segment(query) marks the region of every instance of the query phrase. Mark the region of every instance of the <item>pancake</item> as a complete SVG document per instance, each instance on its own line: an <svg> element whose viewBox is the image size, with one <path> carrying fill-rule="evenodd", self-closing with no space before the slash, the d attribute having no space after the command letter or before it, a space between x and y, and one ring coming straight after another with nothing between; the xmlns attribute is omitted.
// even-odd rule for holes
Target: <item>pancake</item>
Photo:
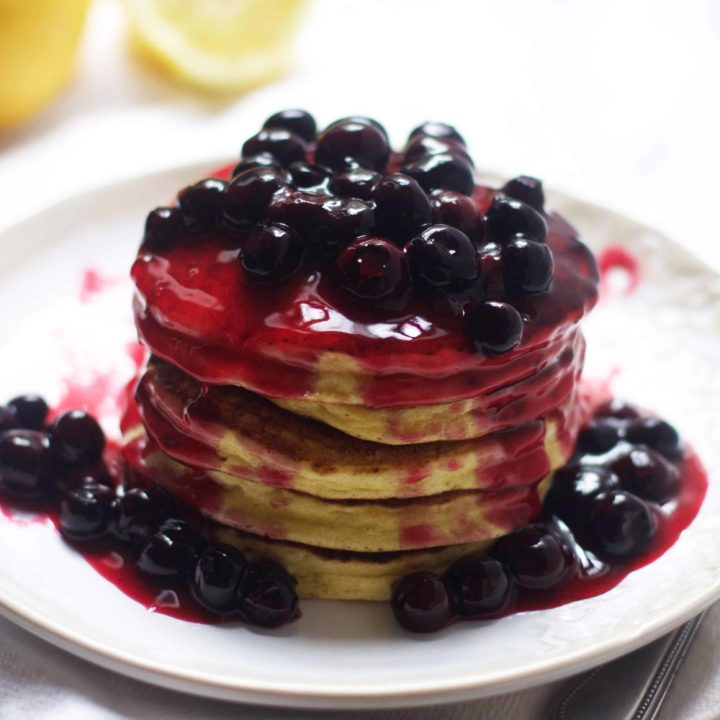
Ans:
<svg viewBox="0 0 720 720"><path fill-rule="evenodd" d="M133 475L158 484L212 521L215 538L236 546L251 558L269 557L283 564L298 580L302 597L386 600L396 579L414 570L442 571L459 556L485 549L498 538L539 517L554 471L568 460L586 413L578 385L586 348L578 323L597 301L598 267L572 226L555 213L543 213L519 245L513 224L505 238L486 211L499 191L476 184L467 221L462 277L439 283L423 275L432 264L416 254L418 245L388 221L384 195L353 206L385 240L372 239L397 264L363 270L375 293L348 282L343 256L368 241L351 221L353 240L341 236L344 221L353 216L342 198L282 182L263 202L261 217L230 189L215 183L217 209L194 219L188 203L154 217L131 273L135 284L134 313L139 335L152 357L139 375L123 424L125 457ZM280 250L272 257L296 264L271 282L264 268L252 266L257 219L281 223L297 258ZM401 169L402 155L392 154L385 173ZM433 214L434 232L447 233L442 215ZM390 267L398 271L388 290L382 276ZM541 278L522 276L529 268L547 274ZM229 180L230 167L215 175ZM498 339L494 322L503 317Z"/></svg>
<svg viewBox="0 0 720 720"><path fill-rule="evenodd" d="M153 358L142 375L136 390L138 412L149 434L164 452L189 466L219 471L255 482L301 491L315 496L334 499L372 499L414 497L464 490L496 490L537 481L568 458L582 417L581 408L574 399L547 418L509 431L471 440L401 446L373 443L348 436L322 423L292 414L258 395L227 386L205 388L169 364Z"/></svg>
<svg viewBox="0 0 720 720"><path fill-rule="evenodd" d="M512 301L524 319L522 342L515 349L500 356L482 354L469 341L463 320L446 300L416 294L402 310L379 315L372 307L350 305L338 296L329 277L312 267L284 282L261 287L247 280L238 261L239 249L229 249L226 236L215 226L193 232L192 240L140 253L131 271L136 287L134 309L139 335L150 351L206 384L240 386L267 397L339 405L356 405L372 408L405 407L450 403L484 395L522 380L558 357L572 342L580 320L597 301L597 267L590 251L578 240L576 230L555 213L547 214L547 243L555 257L555 277L548 292ZM478 186L474 196L479 212L486 210L496 191ZM272 202L288 200L282 193Z"/></svg>
<svg viewBox="0 0 720 720"><path fill-rule="evenodd" d="M240 479L222 472L201 470L182 465L165 454L138 426L127 433L125 456L139 475L152 478L178 498L217 522L257 535L321 547L360 552L395 551L492 540L532 520L538 515L542 499L538 487L543 477L529 480L522 486L496 491L459 491L425 497L383 500L327 500L303 493Z"/></svg>
<svg viewBox="0 0 720 720"><path fill-rule="evenodd" d="M442 572L455 560L469 553L486 550L491 543L483 542L392 553L357 553L327 550L285 541L270 540L224 526L217 526L214 532L215 539L238 548L251 560L272 559L283 565L297 580L297 593L302 598L319 598L324 599L386 601L390 598L393 584L406 574L418 571Z"/></svg>
<svg viewBox="0 0 720 720"><path fill-rule="evenodd" d="M570 344L563 351L534 373L511 385L496 389L487 394L449 403L398 408L374 408L357 405L336 405L305 400L270 398L277 405L296 414L318 420L347 434L361 439L388 444L402 444L474 438L513 428L544 417L569 401L579 380L584 359L585 341L579 332L569 338Z"/></svg>

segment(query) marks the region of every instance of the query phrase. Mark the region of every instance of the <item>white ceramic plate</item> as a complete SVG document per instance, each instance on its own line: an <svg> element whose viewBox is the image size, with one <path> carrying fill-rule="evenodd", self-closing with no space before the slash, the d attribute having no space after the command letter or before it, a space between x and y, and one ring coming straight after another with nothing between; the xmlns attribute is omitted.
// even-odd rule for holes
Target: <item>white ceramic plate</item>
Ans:
<svg viewBox="0 0 720 720"><path fill-rule="evenodd" d="M139 679L201 695L283 706L330 708L398 706L465 699L509 691L572 674L626 652L666 632L720 596L720 486L720 453L716 426L720 400L720 282L717 275L659 233L606 210L564 197L553 197L553 205L572 220L596 249L609 242L626 246L641 259L642 283L634 294L606 299L587 322L589 374L604 377L614 373L617 392L670 418L699 451L711 474L710 489L700 515L676 545L655 563L634 573L607 594L555 609L515 615L487 624L462 624L430 637L411 636L397 629L386 604L305 601L302 620L276 633L241 627L214 627L186 623L146 611L94 572L47 524L0 521L0 610L28 630L84 658ZM124 346L132 339L128 270L139 240L146 212L210 167L178 169L91 192L48 209L0 235L0 358L0 399L31 389L59 398L59 380L71 371L75 383L105 386L110 394L133 370ZM89 267L114 280L108 283L83 274ZM114 406L104 407L108 424L113 422ZM86 303L78 300L84 276Z"/></svg>

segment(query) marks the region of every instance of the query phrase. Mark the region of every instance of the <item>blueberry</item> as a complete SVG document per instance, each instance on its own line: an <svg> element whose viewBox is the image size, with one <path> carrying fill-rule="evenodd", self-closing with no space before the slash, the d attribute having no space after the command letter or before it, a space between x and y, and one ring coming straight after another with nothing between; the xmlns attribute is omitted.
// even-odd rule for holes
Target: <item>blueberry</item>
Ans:
<svg viewBox="0 0 720 720"><path fill-rule="evenodd" d="M76 541L88 541L103 538L107 533L112 503L115 498L114 492L109 488L103 485L85 485L69 490L65 495L61 503L59 524L62 535L68 539Z"/></svg>
<svg viewBox="0 0 720 720"><path fill-rule="evenodd" d="M171 535L180 542L180 540L186 543L194 554L197 555L207 546L207 542L203 536L185 519L178 517L171 517L162 521L158 529L158 533L166 533ZM172 505L172 499L168 494L166 497L168 503Z"/></svg>
<svg viewBox="0 0 720 720"><path fill-rule="evenodd" d="M339 250L350 242L355 237L370 233L375 227L375 207L373 203L353 198L331 198L324 201L314 216L309 228L307 239L315 250L328 257L336 257Z"/></svg>
<svg viewBox="0 0 720 720"><path fill-rule="evenodd" d="M233 178L238 175L247 170L262 167L270 167L277 170L280 170L280 166L272 155L268 153L260 153L260 154L243 158L234 168L232 174Z"/></svg>
<svg viewBox="0 0 720 720"><path fill-rule="evenodd" d="M16 397L9 402L8 406L14 409L19 426L25 429L40 430L44 428L49 410L47 403L43 398L35 394L28 394Z"/></svg>
<svg viewBox="0 0 720 720"><path fill-rule="evenodd" d="M507 197L496 196L487 211L484 220L486 236L489 241L501 244L505 244L520 236L527 240L543 243L547 236L547 225L543 216L529 205Z"/></svg>
<svg viewBox="0 0 720 720"><path fill-rule="evenodd" d="M361 298L375 300L392 295L396 296L408 287L409 273L406 255L395 245L382 238L369 236L358 238L341 251L337 259L336 270L340 285L354 295Z"/></svg>
<svg viewBox="0 0 720 720"><path fill-rule="evenodd" d="M304 162L295 162L288 167L293 185L298 188L313 188L322 185L327 179L329 175L329 171L319 165L315 165Z"/></svg>
<svg viewBox="0 0 720 720"><path fill-rule="evenodd" d="M173 510L172 502L168 494L158 488L132 488L115 502L112 509L111 531L116 538L135 547L141 547L147 542L149 538L167 518L168 514Z"/></svg>
<svg viewBox="0 0 720 720"><path fill-rule="evenodd" d="M495 355L505 353L518 346L521 342L523 330L523 320L517 310L510 304L494 301L486 301L473 309L468 313L467 324L468 333L476 348L487 355Z"/></svg>
<svg viewBox="0 0 720 720"><path fill-rule="evenodd" d="M473 162L464 146L457 142L452 140L437 139L423 135L414 137L407 145L403 153L403 162L408 163L413 162L429 155L447 154L460 157L472 166Z"/></svg>
<svg viewBox="0 0 720 720"><path fill-rule="evenodd" d="M403 577L394 589L392 594L391 603L392 610L398 623L405 629L414 632L434 632L445 626L451 619L453 612L450 595L446 586L442 579L434 573L424 572L416 572Z"/></svg>
<svg viewBox="0 0 720 720"><path fill-rule="evenodd" d="M242 249L241 262L245 271L253 280L264 281L271 281L282 280L293 274L300 266L303 254L303 244L298 234L288 226L280 223L264 222L253 227Z"/></svg>
<svg viewBox="0 0 720 720"><path fill-rule="evenodd" d="M385 128L381 123L374 119L366 116L348 116L338 120L333 124L348 122L355 122L363 124L368 124L372 126L381 133L389 147L389 137Z"/></svg>
<svg viewBox="0 0 720 720"><path fill-rule="evenodd" d="M476 205L472 198L457 192L446 190L433 192L431 199L431 203L436 215L436 221L457 228L473 239L477 238L479 233L479 220Z"/></svg>
<svg viewBox="0 0 720 720"><path fill-rule="evenodd" d="M480 249L478 264L478 271L480 275L478 286L482 297L499 300L506 297L503 276L503 270L501 256L501 252L499 246L486 245Z"/></svg>
<svg viewBox="0 0 720 720"><path fill-rule="evenodd" d="M370 169L382 171L387 163L390 153L387 137L375 125L359 119L337 121L331 125L319 135L315 155L316 162L336 170L348 169L354 164Z"/></svg>
<svg viewBox="0 0 720 720"><path fill-rule="evenodd" d="M466 195L471 195L474 189L474 179L472 166L462 157L446 153L428 155L403 165L402 172L416 179L423 188L428 192L438 189L443 189L456 191Z"/></svg>
<svg viewBox="0 0 720 720"><path fill-rule="evenodd" d="M203 550L205 544L201 536L194 532L184 520L171 519L162 523L158 530L150 536L148 542L141 552L136 564L139 570L149 577L170 580L188 575L195 567L199 553Z"/></svg>
<svg viewBox="0 0 720 720"><path fill-rule="evenodd" d="M212 612L220 614L228 614L235 610L237 588L247 570L247 562L239 551L227 545L206 548L199 556L190 579L190 589L195 600L201 605Z"/></svg>
<svg viewBox="0 0 720 720"><path fill-rule="evenodd" d="M198 229L213 224L219 215L224 199L227 183L219 179L209 178L197 182L181 191L178 196L178 208L185 226L192 229Z"/></svg>
<svg viewBox="0 0 720 720"><path fill-rule="evenodd" d="M530 524L522 527L499 539L493 547L492 554L505 564L519 587L536 590L546 590L555 589L563 585L576 575L579 568L579 562L572 549L562 537L540 524Z"/></svg>
<svg viewBox="0 0 720 720"><path fill-rule="evenodd" d="M543 213L545 200L542 182L538 179L530 176L519 176L507 182L503 187L502 191L505 195L515 200L519 201L528 205L539 213Z"/></svg>
<svg viewBox="0 0 720 720"><path fill-rule="evenodd" d="M559 517L573 530L582 530L592 509L595 499L602 494L615 490L619 488L619 478L606 467L589 465L585 466L572 464L564 467L555 472L550 490L544 504L548 510Z"/></svg>
<svg viewBox="0 0 720 720"><path fill-rule="evenodd" d="M475 553L463 557L456 561L445 573L445 586L452 588L459 614L473 619L496 614L506 608L512 599L513 591L512 581L502 563L481 553Z"/></svg>
<svg viewBox="0 0 720 720"><path fill-rule="evenodd" d="M423 136L443 140L451 140L464 145L465 141L457 129L450 125L445 123L433 122L425 122L414 129L410 134L411 139L417 136Z"/></svg>
<svg viewBox="0 0 720 720"><path fill-rule="evenodd" d="M393 173L382 178L375 191L375 197L378 203L378 216L382 227L395 238L403 241L426 225L430 223L432 215L432 208L428 196L416 180L400 173Z"/></svg>
<svg viewBox="0 0 720 720"><path fill-rule="evenodd" d="M333 175L329 183L329 189L335 196L357 198L365 200L373 199L376 188L382 177L380 174L374 171L362 168L356 168L342 172L338 172Z"/></svg>
<svg viewBox="0 0 720 720"><path fill-rule="evenodd" d="M340 249L356 237L371 233L375 228L375 202L350 198L334 198L323 194L298 191L280 195L274 199L268 209L268 216L274 221L286 224L299 233L305 244L326 257L335 258Z"/></svg>
<svg viewBox="0 0 720 720"><path fill-rule="evenodd" d="M148 215L146 220L143 241L143 246L151 250L161 250L170 246L177 237L184 227L179 208L160 207L151 211Z"/></svg>
<svg viewBox="0 0 720 720"><path fill-rule="evenodd" d="M297 616L298 598L295 589L295 580L285 570L275 563L269 562L257 562L250 565L243 580L238 586L236 601L238 608L245 619L252 624L264 627L277 627L291 621Z"/></svg>
<svg viewBox="0 0 720 720"><path fill-rule="evenodd" d="M242 157L258 155L264 153L271 155L282 166L287 166L294 162L306 160L306 145L302 137L286 128L265 128L244 143L242 150Z"/></svg>
<svg viewBox="0 0 720 720"><path fill-rule="evenodd" d="M470 287L477 279L477 259L475 249L469 238L461 231L447 225L438 224L428 227L406 245L405 250L408 256L413 274L422 283L441 290L458 291Z"/></svg>
<svg viewBox="0 0 720 720"><path fill-rule="evenodd" d="M316 131L316 123L312 115L306 111L299 109L290 109L275 113L266 120L263 126L265 128L281 128L294 133L307 142L313 142Z"/></svg>
<svg viewBox="0 0 720 720"><path fill-rule="evenodd" d="M259 167L246 170L235 177L227 188L222 212L223 218L223 225L232 230L246 230L261 219L274 194L286 185L285 178L277 169L270 167Z"/></svg>
<svg viewBox="0 0 720 720"><path fill-rule="evenodd" d="M584 454L599 455L603 454L611 450L621 440L621 434L617 423L607 419L598 418L593 420L580 431L578 438L577 445L580 452Z"/></svg>
<svg viewBox="0 0 720 720"><path fill-rule="evenodd" d="M53 456L47 436L43 433L34 430L16 429L4 432L0 437L0 492L9 495L28 498L38 498L50 492L54 485L53 466Z"/></svg>
<svg viewBox="0 0 720 720"><path fill-rule="evenodd" d="M100 459L105 446L105 436L98 422L86 412L81 410L73 410L63 414L55 420L49 431L51 447L58 458L63 462L70 465L80 465L89 464Z"/></svg>
<svg viewBox="0 0 720 720"><path fill-rule="evenodd" d="M94 462L82 465L77 465L65 466L58 469L58 479L65 490L81 487L85 485L103 485L109 488L114 488L114 481L105 463L100 459Z"/></svg>
<svg viewBox="0 0 720 720"><path fill-rule="evenodd" d="M504 246L502 250L503 276L506 289L510 295L515 296L538 294L548 290L552 281L554 273L554 263L552 251L546 244L522 238L517 238Z"/></svg>
<svg viewBox="0 0 720 720"><path fill-rule="evenodd" d="M617 398L613 398L596 409L595 413L596 417L613 418L620 420L633 420L641 417L640 411L635 407Z"/></svg>
<svg viewBox="0 0 720 720"><path fill-rule="evenodd" d="M267 216L270 220L284 224L289 226L299 233L307 243L315 228L320 222L324 213L323 205L328 199L328 195L318 192L288 191L275 194L267 208Z"/></svg>
<svg viewBox="0 0 720 720"><path fill-rule="evenodd" d="M16 413L14 408L7 406L0 406L0 433L10 430L20 428Z"/></svg>
<svg viewBox="0 0 720 720"><path fill-rule="evenodd" d="M676 429L665 421L658 418L648 417L631 422L626 429L626 439L633 444L642 444L660 453L670 460L676 460L681 458L683 453L679 435Z"/></svg>
<svg viewBox="0 0 720 720"><path fill-rule="evenodd" d="M601 496L597 500L588 519L587 532L591 549L601 554L615 558L623 558L639 554L647 549L656 532L656 519L648 505L639 498L631 493L623 491L614 491Z"/></svg>
<svg viewBox="0 0 720 720"><path fill-rule="evenodd" d="M661 503L667 502L677 494L680 484L680 477L677 469L666 460L660 453L645 447L634 447L613 461L611 468L619 477L623 488L645 500Z"/></svg>

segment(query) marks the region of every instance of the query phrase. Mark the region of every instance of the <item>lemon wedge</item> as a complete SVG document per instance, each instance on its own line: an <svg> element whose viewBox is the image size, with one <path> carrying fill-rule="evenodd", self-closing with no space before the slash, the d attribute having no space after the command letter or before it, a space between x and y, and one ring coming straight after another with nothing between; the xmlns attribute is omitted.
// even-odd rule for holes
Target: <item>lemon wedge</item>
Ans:
<svg viewBox="0 0 720 720"><path fill-rule="evenodd" d="M44 107L64 89L71 78L77 49L81 36L89 0L0 0L0 99L0 128L7 128L18 124L35 114Z"/></svg>
<svg viewBox="0 0 720 720"><path fill-rule="evenodd" d="M289 65L292 39L301 19L306 0L125 0L132 43L137 52L179 79L201 89L219 92L243 92L285 73Z"/></svg>

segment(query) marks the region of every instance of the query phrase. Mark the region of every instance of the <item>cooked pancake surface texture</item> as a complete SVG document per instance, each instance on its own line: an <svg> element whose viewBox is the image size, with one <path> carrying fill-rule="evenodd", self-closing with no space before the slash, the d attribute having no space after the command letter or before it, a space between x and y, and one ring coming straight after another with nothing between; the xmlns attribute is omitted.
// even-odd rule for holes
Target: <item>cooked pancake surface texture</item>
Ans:
<svg viewBox="0 0 720 720"><path fill-rule="evenodd" d="M416 497L460 490L486 490L523 485L538 479L566 460L580 420L574 398L549 416L504 432L468 440L399 446L363 441L340 432L320 422L295 415L250 392L227 386L206 389L165 362L153 360L140 378L136 393L141 419L156 443L169 455L184 463L279 487L291 488L321 497L340 499L370 499Z"/></svg>

